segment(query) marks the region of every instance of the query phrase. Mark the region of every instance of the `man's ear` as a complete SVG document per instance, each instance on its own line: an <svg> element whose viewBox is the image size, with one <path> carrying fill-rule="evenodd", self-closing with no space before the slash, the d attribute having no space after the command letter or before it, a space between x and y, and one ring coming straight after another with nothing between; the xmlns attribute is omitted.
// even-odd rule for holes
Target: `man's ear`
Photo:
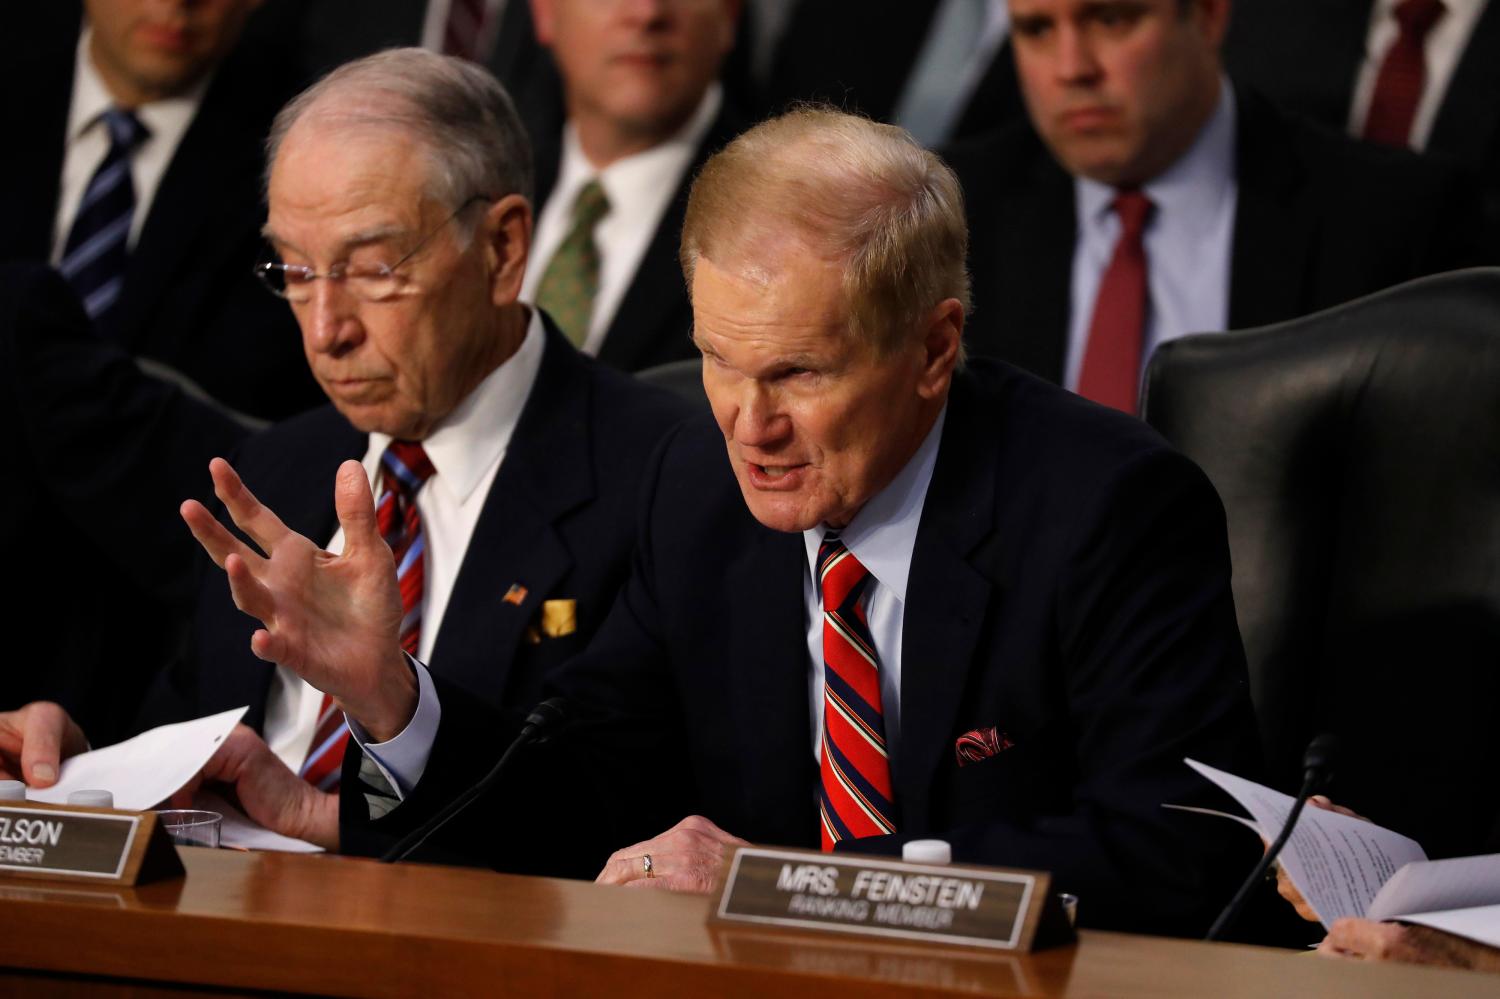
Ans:
<svg viewBox="0 0 1500 999"><path fill-rule="evenodd" d="M554 0L529 0L531 8L535 38L542 47L551 48L554 42L555 34L555 13Z"/></svg>
<svg viewBox="0 0 1500 999"><path fill-rule="evenodd" d="M918 383L918 392L924 399L939 399L946 396L962 354L962 335L965 318L963 306L957 299L949 298L938 304L928 315L922 339L923 350L921 374Z"/></svg>
<svg viewBox="0 0 1500 999"><path fill-rule="evenodd" d="M474 237L484 242L483 250L489 268L492 300L496 306L509 305L519 297L529 255L533 221L530 206L526 199L517 194L511 194L491 203L486 209Z"/></svg>

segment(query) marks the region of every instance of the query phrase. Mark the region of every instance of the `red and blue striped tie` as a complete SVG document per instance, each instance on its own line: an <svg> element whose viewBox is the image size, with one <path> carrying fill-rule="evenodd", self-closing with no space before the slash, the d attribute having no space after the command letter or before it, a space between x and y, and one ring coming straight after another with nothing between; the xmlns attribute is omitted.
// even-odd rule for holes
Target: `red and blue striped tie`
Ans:
<svg viewBox="0 0 1500 999"><path fill-rule="evenodd" d="M404 614L400 628L400 643L408 654L415 655L419 647L424 586L425 543L415 495L435 470L419 442L392 441L382 456L382 491L377 507L377 528L394 555ZM323 699L311 749L301 770L301 777L323 790L331 791L338 787L343 755L349 734L345 719L326 693Z"/></svg>
<svg viewBox="0 0 1500 999"><path fill-rule="evenodd" d="M879 662L870 632L862 597L871 580L869 572L833 533L827 534L819 551L818 565L824 608L823 642L824 672L823 736L821 750L820 818L822 850L831 851L840 840L895 833L896 815L884 729Z"/></svg>

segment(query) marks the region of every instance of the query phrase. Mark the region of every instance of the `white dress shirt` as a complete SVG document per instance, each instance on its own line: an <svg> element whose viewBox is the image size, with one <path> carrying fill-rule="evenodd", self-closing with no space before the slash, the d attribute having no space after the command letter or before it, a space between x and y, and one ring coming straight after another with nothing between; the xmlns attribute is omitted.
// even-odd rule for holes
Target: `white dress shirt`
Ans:
<svg viewBox="0 0 1500 999"><path fill-rule="evenodd" d="M863 598L878 658L888 755L893 769L899 746L903 623L907 582L921 515L935 465L946 412L944 408L912 458L888 486L870 500L839 536L874 577ZM421 778L437 735L441 715L435 688L424 666L414 662L419 684L419 701L414 717L399 736L385 744L364 747L402 799ZM823 701L822 610L821 589L816 583L817 552L827 529L822 526L803 532L810 569L802 581L806 608L810 705L815 727L811 748L815 758L820 755ZM400 742L402 747L396 756L386 748Z"/></svg>
<svg viewBox="0 0 1500 999"><path fill-rule="evenodd" d="M85 26L78 43L52 249L52 264L60 263L81 200L89 182L110 149L110 135L102 117L115 103L93 63L90 53L91 30ZM135 198L135 206L127 245L134 249L165 171L198 110L211 79L211 72L184 94L140 106L133 111L150 134L134 148L129 163Z"/></svg>
<svg viewBox="0 0 1500 999"><path fill-rule="evenodd" d="M594 167L583 151L572 123L565 126L558 180L538 216L533 246L520 297L532 303L550 259L568 234L578 193L585 184L597 178L609 202L609 211L594 228L594 241L600 257L599 281L583 352L597 354L654 235L722 104L722 88L716 83L710 86L693 115L675 136L648 150L620 159L601 171Z"/></svg>
<svg viewBox="0 0 1500 999"><path fill-rule="evenodd" d="M1411 126L1410 145L1415 150L1424 150L1451 79L1488 0L1443 0L1447 12L1432 26L1424 41L1426 68L1425 85ZM1373 97L1380 69L1390 48L1400 35L1394 11L1400 0L1376 0L1372 8L1364 56L1357 74L1348 129L1356 138L1362 135Z"/></svg>
<svg viewBox="0 0 1500 999"><path fill-rule="evenodd" d="M429 661L469 542L541 364L545 336L538 312L533 309L523 340L516 353L487 376L421 444L436 470L415 496L425 540L424 597L418 657ZM311 745L323 694L286 669L278 666L271 685L264 734L269 747L294 770L299 769ZM372 433L362 462L376 496L380 495L381 457L392 438L383 433ZM329 552L341 553L345 536L339 528L326 547Z"/></svg>
<svg viewBox="0 0 1500 999"><path fill-rule="evenodd" d="M1156 206L1144 234L1148 276L1149 306L1141 361L1142 371L1157 345L1193 332L1216 331L1227 329L1233 238L1237 199L1235 99L1227 80L1221 80L1219 103L1192 146L1168 170L1141 188ZM1083 178L1075 178L1075 201L1078 227L1073 256L1068 347L1064 386L1076 392L1097 295L1120 234L1120 222L1111 205L1118 191L1113 187Z"/></svg>

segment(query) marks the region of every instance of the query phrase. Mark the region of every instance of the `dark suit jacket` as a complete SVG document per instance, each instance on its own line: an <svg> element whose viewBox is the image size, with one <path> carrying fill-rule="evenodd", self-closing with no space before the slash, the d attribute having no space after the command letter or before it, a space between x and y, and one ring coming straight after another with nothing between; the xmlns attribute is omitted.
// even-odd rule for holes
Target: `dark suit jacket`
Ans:
<svg viewBox="0 0 1500 999"><path fill-rule="evenodd" d="M633 504L649 454L665 431L685 415L687 405L660 390L651 389L577 354L549 322L542 364L468 546L432 655L434 672L505 712L530 709L549 670L580 650L599 625L624 578L634 535ZM323 544L338 528L331 500L334 472L343 461L363 457L368 440L329 405L265 431L242 445L234 462L249 487L293 529ZM201 584L189 655L159 683L145 709L139 727L249 704L248 724L261 727L272 669L249 653L249 637L258 625L234 607L223 572L209 571ZM575 599L578 630L570 636L530 640L527 633L546 599ZM526 587L527 595L519 605L501 600L513 583Z"/></svg>
<svg viewBox="0 0 1500 999"><path fill-rule="evenodd" d="M296 67L270 46L242 45L220 66L198 112L162 178L129 263L124 291L104 333L131 352L175 367L233 409L267 418L289 415L323 401L302 355L299 330L286 304L267 293L250 271L265 249L259 233L266 215L261 196L262 144L274 113L301 83ZM18 8L0 59L0 129L14 138L0 164L0 218L6 219L0 259L48 260L53 241L80 17L78 3L60 2Z"/></svg>
<svg viewBox="0 0 1500 999"><path fill-rule="evenodd" d="M1255 94L1238 92L1237 148L1238 198L1231 252L1229 326L1240 329L1290 319L1415 277L1472 263L1477 241L1475 191L1451 169L1404 152L1370 147L1283 114ZM1073 180L1055 161L1028 125L954 149L948 156L964 185L970 229L974 308L966 327L972 351L1002 357L1050 380L1061 381L1065 370L1076 221Z"/></svg>
<svg viewBox="0 0 1500 999"><path fill-rule="evenodd" d="M10 641L14 664L0 687L0 708L43 698L61 702L100 746L124 736L151 677L181 646L193 601L194 542L177 515L178 504L190 497L213 501L205 466L215 454L228 454L249 432L214 406L186 395L178 386L146 376L124 349L97 336L67 282L43 264L0 264L0 421L11 431L6 486L0 493L0 545L25 573L25 585L12 588L8 607L18 626Z"/></svg>
<svg viewBox="0 0 1500 999"><path fill-rule="evenodd" d="M933 0L873 0L857 3L841 0L799 0L778 43L764 97L764 105L774 115L796 100L820 100L888 122L899 103L928 34L938 4ZM999 47L954 124L954 140L982 134L1024 118L1024 111L1009 40Z"/></svg>
<svg viewBox="0 0 1500 999"><path fill-rule="evenodd" d="M1373 0L1257 0L1235 6L1223 54L1232 73L1289 108L1342 132L1347 128L1355 84L1364 56ZM1485 188L1485 213L1488 230L1487 262L1500 262L1500 99L1500 6L1490 3L1482 11L1444 95L1425 152L1448 157L1478 174Z"/></svg>
<svg viewBox="0 0 1500 999"><path fill-rule="evenodd" d="M669 362L699 357L690 337L692 325L691 309L678 256L681 235L691 183L706 160L740 133L747 124L726 101L697 149L651 239L606 334L598 355L600 360L621 370L636 371ZM536 145L537 189L536 205L539 213L556 183L561 166L560 140ZM535 260L532 266L544 268L549 261Z"/></svg>
<svg viewBox="0 0 1500 999"><path fill-rule="evenodd" d="M1161 803L1202 800L1205 785L1181 762L1184 755L1253 773L1257 756L1244 662L1234 619L1223 511L1206 477L1143 424L1101 409L1007 366L982 361L955 383L911 566L904 620L900 743L893 773L901 836L948 838L958 860L1052 870L1060 889L1079 893L1085 922L1143 929L1198 931L1228 893L1212 890L1214 856L1236 832L1164 811ZM773 532L752 519L736 483L718 429L705 419L685 425L664 444L649 481L632 577L599 637L555 682L573 706L573 727L530 755L509 782L442 834L446 851L514 869L593 875L608 852L657 833L695 812L754 842L816 847L818 842L803 581L809 571L802 535ZM405 803L374 824L346 801L344 845L372 849L409 829L451 797L504 747L482 709L445 685L442 725L424 776ZM1009 735L1015 746L975 765L957 765L955 739L990 725ZM857 846L896 853L899 842L881 838Z"/></svg>

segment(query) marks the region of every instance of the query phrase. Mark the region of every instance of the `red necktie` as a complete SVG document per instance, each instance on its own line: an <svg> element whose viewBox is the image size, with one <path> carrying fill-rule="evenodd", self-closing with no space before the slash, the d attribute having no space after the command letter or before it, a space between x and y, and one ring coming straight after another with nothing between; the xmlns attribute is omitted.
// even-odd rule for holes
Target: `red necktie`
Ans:
<svg viewBox="0 0 1500 999"><path fill-rule="evenodd" d="M831 531L820 548L818 563L824 610L823 649L825 672L819 799L822 850L829 851L842 839L890 834L896 831L894 798L885 741L879 666L862 599L871 579L868 571Z"/></svg>
<svg viewBox="0 0 1500 999"><path fill-rule="evenodd" d="M1121 231L1109 264L1102 277L1094 307L1077 392L1091 400L1135 415L1137 406L1144 333L1149 306L1146 255L1142 236L1153 208L1151 200L1137 190L1120 191L1111 206L1121 221Z"/></svg>
<svg viewBox="0 0 1500 999"><path fill-rule="evenodd" d="M417 492L435 470L419 443L393 440L382 457L382 491L376 512L378 530L394 554L403 609L400 637L401 645L408 654L415 655L419 645L424 582L425 542L415 498ZM342 761L349 734L342 712L338 711L331 696L324 693L311 748L301 770L303 778L323 790L331 791L338 787Z"/></svg>
<svg viewBox="0 0 1500 999"><path fill-rule="evenodd" d="M487 0L452 0L445 26L443 46L443 53L474 61L480 61L479 48L487 16Z"/></svg>
<svg viewBox="0 0 1500 999"><path fill-rule="evenodd" d="M1399 26L1399 35L1387 52L1380 68L1363 132L1365 140L1403 148L1409 144L1411 129L1426 81L1425 40L1430 30L1447 11L1441 0L1402 0L1393 11Z"/></svg>

